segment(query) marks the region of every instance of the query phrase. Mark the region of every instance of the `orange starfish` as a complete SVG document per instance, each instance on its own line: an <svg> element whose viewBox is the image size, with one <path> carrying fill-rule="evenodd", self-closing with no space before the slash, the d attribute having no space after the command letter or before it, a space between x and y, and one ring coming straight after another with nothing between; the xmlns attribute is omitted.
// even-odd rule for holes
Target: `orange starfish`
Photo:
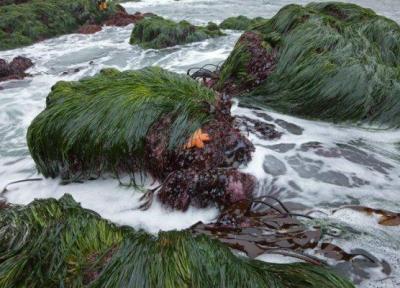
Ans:
<svg viewBox="0 0 400 288"><path fill-rule="evenodd" d="M204 148L204 142L208 141L212 140L211 139L207 133L203 133L201 128L195 131L195 132L190 138L186 145L184 147L185 149L189 149L194 147L199 148Z"/></svg>
<svg viewBox="0 0 400 288"><path fill-rule="evenodd" d="M102 11L103 11L107 10L108 6L108 5L106 1L102 1L99 5L99 9Z"/></svg>

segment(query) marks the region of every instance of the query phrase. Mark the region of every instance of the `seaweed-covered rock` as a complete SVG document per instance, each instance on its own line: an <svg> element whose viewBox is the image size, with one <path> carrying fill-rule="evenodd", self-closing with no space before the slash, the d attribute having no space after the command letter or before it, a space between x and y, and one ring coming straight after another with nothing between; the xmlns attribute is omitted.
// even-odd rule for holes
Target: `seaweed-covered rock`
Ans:
<svg viewBox="0 0 400 288"><path fill-rule="evenodd" d="M235 95L245 91L250 91L261 83L275 70L276 64L276 49L264 42L261 33L250 31L243 34L238 41L232 53L223 65L220 73L218 82L215 84L215 88L231 95Z"/></svg>
<svg viewBox="0 0 400 288"><path fill-rule="evenodd" d="M17 206L0 209L0 286L5 288L18 287L201 287L232 287L315 288L319 287L334 288L347 288L354 287L351 283L337 276L331 271L323 267L303 263L291 264L271 264L235 255L223 244L204 235L194 236L188 231L161 232L156 236L127 227L119 227L101 218L93 212L82 208L67 194L58 201L52 199L35 201L27 206Z"/></svg>
<svg viewBox="0 0 400 288"><path fill-rule="evenodd" d="M186 76L166 71L156 67L135 71L120 72L114 69L103 70L99 75L76 82L60 82L55 85L47 98L47 108L35 118L28 130L27 140L30 151L39 171L46 177L60 176L67 181L84 180L98 177L104 173L112 173L118 177L125 174L131 175L134 182L134 173L145 171L162 182L158 196L162 202L175 208L186 210L191 203L203 207L213 203L221 206L251 197L255 181L253 177L235 170L240 166L249 161L254 147L234 126L230 113L230 101ZM219 178L210 180L199 175L214 175L217 169ZM180 179L181 183L187 180L194 182L174 187L174 183ZM199 176L196 181L190 175Z"/></svg>
<svg viewBox="0 0 400 288"><path fill-rule="evenodd" d="M119 9L113 0L109 2L106 10L100 9L96 1L90 0L74 0L68 1L46 0L33 0L16 5L10 5L0 6L0 50L12 49L18 47L32 44L37 41L64 34L74 32L81 26L85 24L98 24L103 22L116 13Z"/></svg>
<svg viewBox="0 0 400 288"><path fill-rule="evenodd" d="M33 66L33 65L32 61L28 58L20 56L16 56L10 63L7 63L4 59L0 59L0 82L3 81L15 79L23 79L23 78L28 75L24 72L29 68Z"/></svg>
<svg viewBox="0 0 400 288"><path fill-rule="evenodd" d="M168 135L165 146L170 150L183 146L191 134L213 118L207 111L206 103L214 104L216 100L215 93L187 77L163 70L157 66L141 70L120 72L114 69L106 69L96 76L75 82L57 82L48 96L46 109L34 119L28 130L27 138L30 151L41 173L47 177L63 176L70 179L77 177L82 179L89 178L105 171L118 173L123 172L134 172L145 168L145 143L149 130L165 117L170 116L169 126L163 126L163 134Z"/></svg>
<svg viewBox="0 0 400 288"><path fill-rule="evenodd" d="M272 19L261 24L243 35L222 68L220 81L215 87L220 90L236 90L236 94L242 93L244 102L267 106L280 111L307 117L333 121L357 121L400 127L400 76L398 68L400 64L400 27L396 22L375 14L372 10L363 8L356 5L336 2L312 3L304 7L297 5L289 5L281 9ZM255 74L252 63L257 63L258 67ZM228 89L235 84L234 89Z"/></svg>
<svg viewBox="0 0 400 288"><path fill-rule="evenodd" d="M33 0L0 0L0 6L3 6L13 4L20 4L25 3Z"/></svg>
<svg viewBox="0 0 400 288"><path fill-rule="evenodd" d="M245 16L239 15L241 16L234 17L230 17L224 20L219 26L221 29L242 30L248 30L252 27L262 23L265 21L269 21L267 19L260 17L258 17L251 19Z"/></svg>
<svg viewBox="0 0 400 288"><path fill-rule="evenodd" d="M224 35L219 29L217 25L211 22L205 27L193 25L186 21L182 21L178 23L171 20L165 19L159 16L153 16L141 21L135 25L131 35L130 42L133 46L137 44L146 49L150 48L159 49L203 40L209 38L216 37Z"/></svg>

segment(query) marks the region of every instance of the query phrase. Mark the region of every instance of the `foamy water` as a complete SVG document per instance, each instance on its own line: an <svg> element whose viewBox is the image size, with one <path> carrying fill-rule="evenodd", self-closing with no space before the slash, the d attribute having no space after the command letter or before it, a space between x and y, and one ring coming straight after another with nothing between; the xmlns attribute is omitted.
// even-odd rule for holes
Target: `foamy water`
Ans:
<svg viewBox="0 0 400 288"><path fill-rule="evenodd" d="M399 212L400 194L400 130L377 130L372 127L356 127L306 120L270 111L256 111L236 105L232 111L236 116L244 116L274 125L283 134L279 140L267 141L252 133L247 134L256 147L252 162L243 170L257 176L260 184L257 193L274 195L287 202L302 204L302 209L313 208L326 212L327 216L319 215L323 221L349 227L358 233L340 236L333 242L348 250L363 248L379 259L385 259L391 266L393 270L389 277L373 268L369 271L371 279L361 283L360 287L395 287L400 284L399 227L385 227L378 224L376 217L345 209L333 214L333 209L347 204L371 206ZM35 64L29 71L33 76L24 80L0 83L3 88L0 92L0 187L12 181L38 176L26 145L26 131L32 119L45 108L45 99L52 85L61 80L72 81L96 74L103 68L136 69L151 65L157 65L176 72L185 73L188 68L211 63L217 64L227 58L240 32L227 31L227 36L163 50L143 50L136 46L129 45L128 41L133 25L122 28L109 27L93 35L69 35L49 40L24 48L0 52L0 57L9 60L19 55L31 58ZM118 180L107 178L81 184L59 185L58 179L12 185L4 196L12 203L27 204L36 198L58 198L67 192L84 206L117 223L145 229L152 233L162 230L185 229L198 221L209 222L217 216L217 209L190 209L186 213L171 211L156 203L147 211L137 210L142 191L120 186ZM128 11L154 12L160 15L174 19L186 19L196 23L219 22L228 17L239 15L271 17L284 5L293 2L303 4L312 1L265 1L247 0L245 8L240 0L204 1L149 0L138 3L125 3ZM373 8L379 13L400 21L400 3L396 0L374 1L349 1ZM265 261L288 261L281 258L262 256Z"/></svg>

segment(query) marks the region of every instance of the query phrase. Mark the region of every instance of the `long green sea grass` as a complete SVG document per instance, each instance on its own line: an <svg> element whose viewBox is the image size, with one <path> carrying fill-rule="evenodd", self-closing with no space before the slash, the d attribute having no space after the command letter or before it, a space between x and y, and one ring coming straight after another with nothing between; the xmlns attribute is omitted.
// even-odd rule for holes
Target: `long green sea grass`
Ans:
<svg viewBox="0 0 400 288"><path fill-rule="evenodd" d="M46 109L34 119L28 130L27 139L29 149L40 173L47 177L55 177L60 175L64 178L74 180L95 177L104 172L111 172L118 176L120 172L134 173L146 168L145 157L145 138L151 126L164 117L172 117L173 120L169 129L169 150L182 146L193 132L211 119L211 115L205 107L204 103L214 104L216 98L214 93L189 77L166 71L156 67L135 71L120 72L113 69L108 69L93 77L74 82L58 82L48 96Z"/></svg>
<svg viewBox="0 0 400 288"><path fill-rule="evenodd" d="M252 30L262 35L267 49L276 51L276 66L272 74L255 89L243 95L243 102L266 106L280 111L305 117L338 122L344 121L361 122L393 127L400 127L400 27L396 22L375 14L372 10L362 8L356 5L336 2L326 2L322 3L311 3L304 7L297 5L289 5L281 9L272 19L257 26ZM233 75L244 72L248 63L246 51L238 51L244 47L238 44L221 70L221 83Z"/></svg>
<svg viewBox="0 0 400 288"><path fill-rule="evenodd" d="M194 236L188 231L161 232L157 235L151 235L143 231L136 231L129 227L119 227L101 218L94 212L83 209L67 194L58 201L53 199L37 200L26 206L16 206L0 210L0 286L5 288L24 287L38 288L47 287L111 287L218 287L321 288L341 288L354 287L351 283L337 276L328 269L303 263L293 264L271 264L235 255L223 244L206 236Z"/></svg>
<svg viewBox="0 0 400 288"><path fill-rule="evenodd" d="M224 20L219 26L221 29L242 30L249 30L254 26L259 25L264 22L269 20L261 17L257 17L252 19L242 15L239 16L235 17L230 17Z"/></svg>

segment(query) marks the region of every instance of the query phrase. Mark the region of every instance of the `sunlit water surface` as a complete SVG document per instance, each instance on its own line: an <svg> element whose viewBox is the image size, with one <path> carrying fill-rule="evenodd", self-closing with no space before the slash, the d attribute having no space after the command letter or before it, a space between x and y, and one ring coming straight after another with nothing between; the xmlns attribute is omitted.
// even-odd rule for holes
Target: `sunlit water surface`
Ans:
<svg viewBox="0 0 400 288"><path fill-rule="evenodd" d="M400 151L398 145L400 138L400 130L377 130L372 127L360 128L306 120L270 111L256 111L235 105L232 112L236 115L249 117L275 125L284 134L279 140L267 141L252 133L247 134L257 148L253 160L244 170L257 176L259 182L258 195L268 194L276 196L288 203L296 203L304 208L314 208L326 212L325 220L347 225L357 231L353 236L340 238L334 242L349 251L355 248L361 248L388 262L393 270L389 277L377 269L369 271L370 279L361 283L360 287L398 287L400 283L400 228L379 226L376 218L346 209L333 214L333 209L345 205L362 205L400 212ZM0 153L0 187L11 181L38 176L27 148L25 136L27 128L32 120L45 107L45 99L52 85L61 80L70 81L93 75L103 68L136 69L151 65L157 65L176 72L185 73L188 68L210 63L218 64L228 56L241 32L227 31L227 36L163 50L145 50L127 44L133 25L122 28L109 27L93 35L68 35L42 42L25 48L0 52L0 57L9 60L18 55L30 57L36 65L28 71L33 76L25 80L0 83ZM11 203L26 204L37 198L59 197L68 192L85 207L97 211L104 217L117 223L145 229L154 233L160 230L183 229L199 221L212 221L217 215L217 209L190 209L185 213L167 210L156 203L147 211L136 210L142 192L120 186L117 180L107 178L81 184L59 185L59 179L13 185L5 195ZM219 22L228 17L238 15L271 17L285 4L293 3L304 4L312 1L279 0L275 1L247 0L194 1L151 0L138 3L124 3L128 11L152 12L176 20L186 19L194 23ZM356 0L348 1L372 8L379 13L400 22L400 2L396 0ZM270 257L260 257L267 261L283 261Z"/></svg>

